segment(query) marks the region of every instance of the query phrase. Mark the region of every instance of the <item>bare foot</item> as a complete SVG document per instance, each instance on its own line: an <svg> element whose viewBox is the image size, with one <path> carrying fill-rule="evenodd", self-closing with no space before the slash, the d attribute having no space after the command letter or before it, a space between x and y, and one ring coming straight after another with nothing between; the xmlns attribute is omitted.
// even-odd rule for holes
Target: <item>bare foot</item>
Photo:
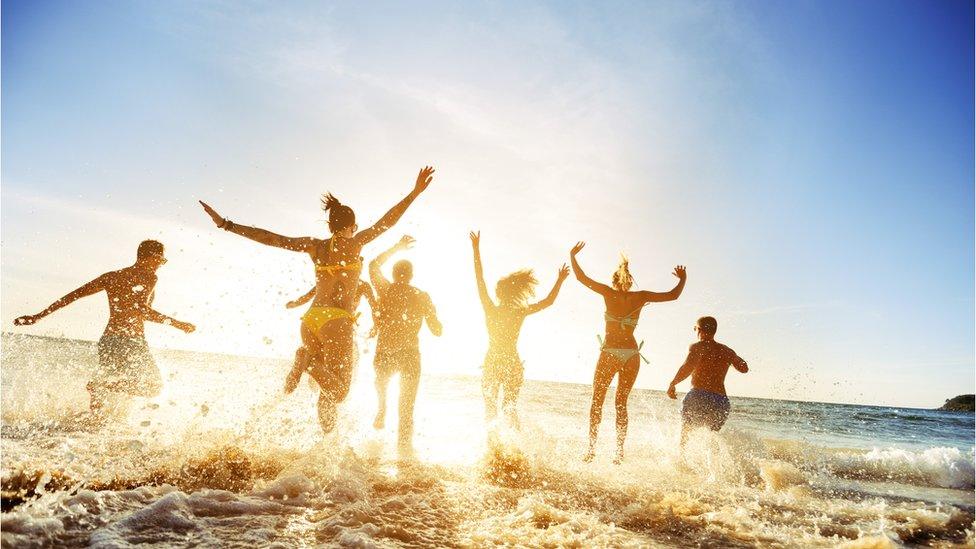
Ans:
<svg viewBox="0 0 976 549"><path fill-rule="evenodd" d="M384 428L385 424L385 414L379 412L376 417L373 424L373 428L379 430Z"/></svg>
<svg viewBox="0 0 976 549"><path fill-rule="evenodd" d="M584 463L588 463L592 462L595 457L595 452L593 448L590 448L586 453L583 458Z"/></svg>
<svg viewBox="0 0 976 549"><path fill-rule="evenodd" d="M623 457L623 452L619 450L618 451L613 461L614 465L620 465L622 462L624 458Z"/></svg>

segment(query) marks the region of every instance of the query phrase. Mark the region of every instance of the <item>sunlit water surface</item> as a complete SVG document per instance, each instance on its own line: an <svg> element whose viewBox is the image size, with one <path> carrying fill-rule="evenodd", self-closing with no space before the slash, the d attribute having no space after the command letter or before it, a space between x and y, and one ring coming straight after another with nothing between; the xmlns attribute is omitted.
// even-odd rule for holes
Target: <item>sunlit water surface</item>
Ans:
<svg viewBox="0 0 976 549"><path fill-rule="evenodd" d="M312 546L328 544L363 546L614 546L823 547L973 546L974 514L973 415L919 410L733 398L732 418L720 435L700 433L691 440L684 461L678 454L679 406L659 392L635 390L630 401L630 430L624 464L612 465L613 419L612 398L608 399L597 461L583 464L590 388L571 384L526 382L520 401L522 431L503 430L489 442L477 378L423 377L416 410L415 460L399 459L395 450L396 386L392 388L387 430L375 431L371 426L376 407L370 354L362 355L351 395L342 409L339 433L323 438L315 419L315 387L304 382L295 394L283 398L280 389L288 362L171 351L154 352L167 385L158 398L134 400L126 413L97 427L83 420L88 398L83 387L97 359L91 343L4 335L2 365L2 467L4 499L2 546L75 546L114 547L148 543L160 546Z"/></svg>

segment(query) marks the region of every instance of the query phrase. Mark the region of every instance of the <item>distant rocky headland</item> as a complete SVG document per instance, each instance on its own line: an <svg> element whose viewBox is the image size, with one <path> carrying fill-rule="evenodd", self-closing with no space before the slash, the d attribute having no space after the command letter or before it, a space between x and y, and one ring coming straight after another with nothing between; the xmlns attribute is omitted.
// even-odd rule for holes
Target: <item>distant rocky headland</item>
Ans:
<svg viewBox="0 0 976 549"><path fill-rule="evenodd" d="M976 395L972 394L960 395L950 399L946 400L945 404L939 408L939 410L954 411L967 411L971 412L976 411Z"/></svg>

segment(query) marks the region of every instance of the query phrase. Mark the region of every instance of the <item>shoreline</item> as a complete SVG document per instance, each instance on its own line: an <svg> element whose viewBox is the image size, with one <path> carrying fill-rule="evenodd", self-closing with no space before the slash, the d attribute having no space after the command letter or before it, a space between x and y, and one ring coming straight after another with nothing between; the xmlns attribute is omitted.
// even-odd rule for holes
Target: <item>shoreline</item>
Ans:
<svg viewBox="0 0 976 549"><path fill-rule="evenodd" d="M973 412L953 410L944 410L939 407L928 408L908 406L897 406L877 404L863 404L840 402L786 399L729 394L729 398L802 404L820 404L837 406L905 410L943 412L957 414L967 414L976 416ZM150 346L151 351L194 354L233 359L284 361L290 362L294 359L288 357L276 357L236 354ZM58 340L80 345L96 345L98 341L55 336L29 334L5 331L0 333L0 340L10 337L15 338L38 339L50 341ZM526 375L525 381L581 387L591 387L590 383L581 383L534 378ZM468 374L429 374L425 373L424 376L451 379L479 379L479 376ZM634 391L645 391L653 393L666 394L665 390L635 386Z"/></svg>

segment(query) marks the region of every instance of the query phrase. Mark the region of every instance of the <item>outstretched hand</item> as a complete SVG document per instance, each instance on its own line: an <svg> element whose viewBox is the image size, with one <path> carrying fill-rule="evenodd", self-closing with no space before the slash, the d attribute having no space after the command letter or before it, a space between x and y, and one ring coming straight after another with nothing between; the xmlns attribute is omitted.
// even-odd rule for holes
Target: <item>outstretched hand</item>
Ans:
<svg viewBox="0 0 976 549"><path fill-rule="evenodd" d="M585 246L585 242L581 241L580 241L570 250L571 256L576 256Z"/></svg>
<svg viewBox="0 0 976 549"><path fill-rule="evenodd" d="M569 267L564 263L560 268L558 272L558 276L557 278L558 282L562 282L568 277L569 273Z"/></svg>
<svg viewBox="0 0 976 549"><path fill-rule="evenodd" d="M411 248L415 244L415 239L411 236L407 235L403 235L401 239L397 243L395 246L398 250L406 250Z"/></svg>
<svg viewBox="0 0 976 549"><path fill-rule="evenodd" d="M687 276L686 273L686 267L682 265L677 265L672 274L680 280L685 280Z"/></svg>
<svg viewBox="0 0 976 549"><path fill-rule="evenodd" d="M415 191L419 193L424 191L432 181L432 175L435 171L433 167L429 166L425 166L418 174L415 185Z"/></svg>
<svg viewBox="0 0 976 549"><path fill-rule="evenodd" d="M677 399L676 388L674 384L670 385L667 391L667 396L672 399Z"/></svg>
<svg viewBox="0 0 976 549"><path fill-rule="evenodd" d="M14 325L20 326L25 325L33 325L41 318L37 315L25 315L20 317L19 317L14 320Z"/></svg>
<svg viewBox="0 0 976 549"><path fill-rule="evenodd" d="M221 216L209 205L201 200L197 201L200 203L206 213L210 216L217 227L222 227L226 223L226 219Z"/></svg>
<svg viewBox="0 0 976 549"><path fill-rule="evenodd" d="M480 245L480 231L473 231L469 233L469 237L471 240L473 248L478 248Z"/></svg>
<svg viewBox="0 0 976 549"><path fill-rule="evenodd" d="M195 325L188 322L178 321L173 323L173 326L180 330L184 331L186 333L192 333L195 329Z"/></svg>

